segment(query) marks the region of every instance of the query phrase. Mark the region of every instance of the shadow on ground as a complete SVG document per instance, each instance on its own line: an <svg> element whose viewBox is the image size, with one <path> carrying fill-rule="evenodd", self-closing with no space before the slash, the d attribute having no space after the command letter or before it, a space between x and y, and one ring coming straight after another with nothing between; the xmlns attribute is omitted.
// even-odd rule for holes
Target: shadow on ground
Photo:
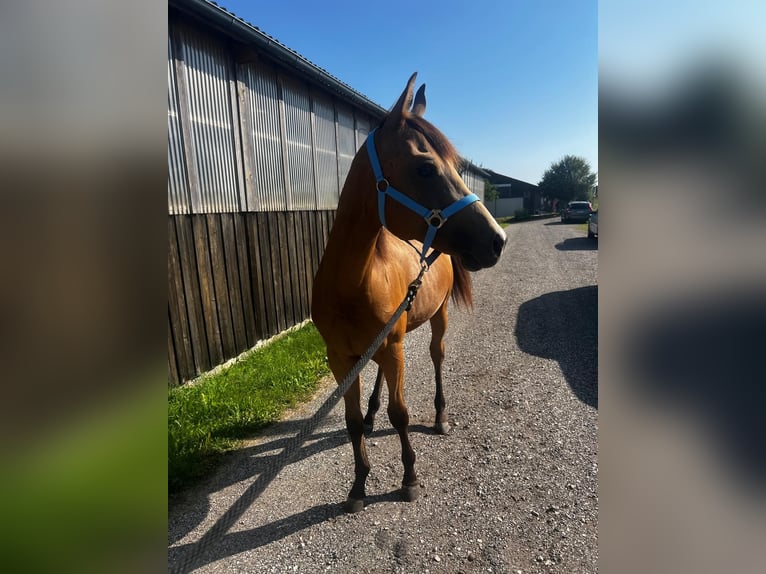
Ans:
<svg viewBox="0 0 766 574"><path fill-rule="evenodd" d="M598 408L598 374L597 370L598 356L598 287L594 285L570 290L548 293L523 303L519 308L515 333L519 347L522 351L533 355L556 360L559 364L567 382L578 399L594 408Z"/></svg>
<svg viewBox="0 0 766 574"><path fill-rule="evenodd" d="M592 251L598 249L598 244L596 240L585 237L576 237L572 238L568 238L554 246L561 251L584 250Z"/></svg>
<svg viewBox="0 0 766 574"><path fill-rule="evenodd" d="M623 346L627 354L627 365L631 373L632 389L642 399L692 415L712 433L711 447L745 484L762 490L766 483L766 369L764 361L766 346L766 293L762 286L758 289L747 287L694 298L688 297L669 300L654 306L649 314L642 316L631 330L629 338Z"/></svg>
<svg viewBox="0 0 766 574"><path fill-rule="evenodd" d="M317 524L333 520L344 513L342 502L318 505L304 511L250 530L227 533L215 540L215 544L211 544L205 547L205 552L198 557L193 563L175 570L179 572L188 572L203 565L275 542ZM376 504L401 501L400 491L396 490L388 493L367 496L365 500L366 507ZM199 543L192 543L168 549L168 561L172 564L198 548Z"/></svg>
<svg viewBox="0 0 766 574"><path fill-rule="evenodd" d="M255 482L262 487L249 493L250 501L254 502L267 486L270 480L264 480L267 475L275 475L288 465L314 455L337 447L347 442L347 432L340 429L331 432L310 434L301 447L295 448L295 436L299 432L301 423L307 424L307 419L274 424L263 431L268 434L283 433L291 433L287 436L264 442L252 447L243 448L227 454L215 476L195 488L193 487L171 499L171 506L181 502L193 510L184 515L185 528L169 531L168 543L173 544L199 525L206 517L209 511L209 495L231 485L253 477L265 477Z"/></svg>
<svg viewBox="0 0 766 574"><path fill-rule="evenodd" d="M315 432L318 426L337 401L333 393L311 418L276 423L261 432L259 436L279 436L275 439L231 453L223 471L200 487L179 495L177 503L181 501L191 510L184 515L184 527L169 530L168 545L174 544L204 521L210 510L209 495L240 481L255 477L254 481L220 518L205 533L198 541L167 549L170 572L190 572L204 564L276 541L315 524L332 519L343 512L342 503L321 505L248 531L229 533L240 517L252 506L273 480L283 469L293 463L348 443L346 428L325 432ZM365 499L365 505L402 500L397 490L383 495L369 496ZM435 434L434 429L424 425L414 424L409 426L410 433ZM395 434L394 428L384 426L373 431L370 437L378 437ZM346 473L339 472L337 480L351 482L354 470L350 467Z"/></svg>

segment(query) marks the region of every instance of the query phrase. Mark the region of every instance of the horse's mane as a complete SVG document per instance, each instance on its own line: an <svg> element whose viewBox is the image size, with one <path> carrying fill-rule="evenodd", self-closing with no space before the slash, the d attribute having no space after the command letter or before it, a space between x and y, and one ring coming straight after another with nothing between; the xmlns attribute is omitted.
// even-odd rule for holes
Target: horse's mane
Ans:
<svg viewBox="0 0 766 574"><path fill-rule="evenodd" d="M471 308L473 307L471 277L469 273L463 266L461 262L455 257L451 257L454 280L453 278L452 298L456 305Z"/></svg>
<svg viewBox="0 0 766 574"><path fill-rule="evenodd" d="M408 127L417 131L423 135L440 158L444 161L452 165L459 171L465 162L453 145L442 132L427 120L419 116L412 114L406 114L405 123ZM380 122L376 128L382 127L386 120L385 116Z"/></svg>
<svg viewBox="0 0 766 574"><path fill-rule="evenodd" d="M434 126L422 117L411 114L405 120L407 126L417 131L423 135L442 160L455 167L458 171L463 161L456 149L448 139Z"/></svg>

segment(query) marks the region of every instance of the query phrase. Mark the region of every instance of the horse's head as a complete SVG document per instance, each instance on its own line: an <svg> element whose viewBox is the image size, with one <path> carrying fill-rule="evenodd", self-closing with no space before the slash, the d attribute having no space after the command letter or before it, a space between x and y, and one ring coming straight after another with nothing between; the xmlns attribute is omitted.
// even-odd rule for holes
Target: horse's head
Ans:
<svg viewBox="0 0 766 574"><path fill-rule="evenodd" d="M421 86L413 100L413 89L417 73L413 74L404 91L389 114L373 135L383 176L391 187L428 210L444 210L449 216L435 234L432 245L436 249L459 259L466 269L473 271L492 266L498 261L506 241L506 235L480 201L469 202L464 199L472 194L458 173L462 160L456 150L443 134L423 117L426 108L425 85ZM385 222L388 229L402 239L414 239L422 241L429 229L428 216L424 217L398 201L385 201ZM461 208L452 213L453 205Z"/></svg>

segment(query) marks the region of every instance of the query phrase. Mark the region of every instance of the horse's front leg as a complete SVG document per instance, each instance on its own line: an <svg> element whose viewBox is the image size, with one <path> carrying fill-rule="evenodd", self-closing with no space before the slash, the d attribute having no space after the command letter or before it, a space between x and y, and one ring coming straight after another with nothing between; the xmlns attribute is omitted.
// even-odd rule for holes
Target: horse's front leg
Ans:
<svg viewBox="0 0 766 574"><path fill-rule="evenodd" d="M363 510L364 504L366 479L370 471L370 466L367 455L363 431L363 419L360 402L361 398L361 380L358 375L344 395L346 425L353 447L355 466L355 479L344 508L346 512L353 513ZM337 382L340 383L354 365L354 360L344 360L328 352L328 362Z"/></svg>
<svg viewBox="0 0 766 574"><path fill-rule="evenodd" d="M414 468L416 457L411 445L408 434L409 415L404 399L404 357L402 343L400 341L388 345L382 352L379 363L383 371L389 392L388 415L393 427L397 430L401 442L404 473L401 493L404 501L414 501L420 493L420 485Z"/></svg>

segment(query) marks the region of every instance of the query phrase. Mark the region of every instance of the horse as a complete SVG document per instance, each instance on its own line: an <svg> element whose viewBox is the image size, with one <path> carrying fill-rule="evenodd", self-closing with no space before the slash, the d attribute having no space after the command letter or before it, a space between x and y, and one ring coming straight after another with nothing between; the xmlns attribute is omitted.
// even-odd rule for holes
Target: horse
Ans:
<svg viewBox="0 0 766 574"><path fill-rule="evenodd" d="M408 291L410 283L421 271L425 271L417 297L407 312L403 314L373 356L379 370L366 417L361 412L361 380L358 375L344 395L346 426L353 446L355 479L345 504L345 512L359 512L364 506L366 479L370 471L364 435L373 428L383 378L389 391L388 418L400 437L404 470L401 493L402 500L414 501L421 488L415 469L416 457L408 436L409 415L404 399L404 368L403 341L406 333L429 321L432 329L430 352L435 371L435 431L445 435L450 429L443 392L441 368L445 353L443 338L448 324L448 302L451 296L456 304L473 305L469 272L493 266L499 259L506 242L506 235L476 196L469 191L459 173L463 161L449 140L423 116L426 108L425 84L413 96L417 72L411 76L401 96L354 157L341 194L335 220L313 283L311 318L325 342L329 366L339 385L396 311Z"/></svg>

